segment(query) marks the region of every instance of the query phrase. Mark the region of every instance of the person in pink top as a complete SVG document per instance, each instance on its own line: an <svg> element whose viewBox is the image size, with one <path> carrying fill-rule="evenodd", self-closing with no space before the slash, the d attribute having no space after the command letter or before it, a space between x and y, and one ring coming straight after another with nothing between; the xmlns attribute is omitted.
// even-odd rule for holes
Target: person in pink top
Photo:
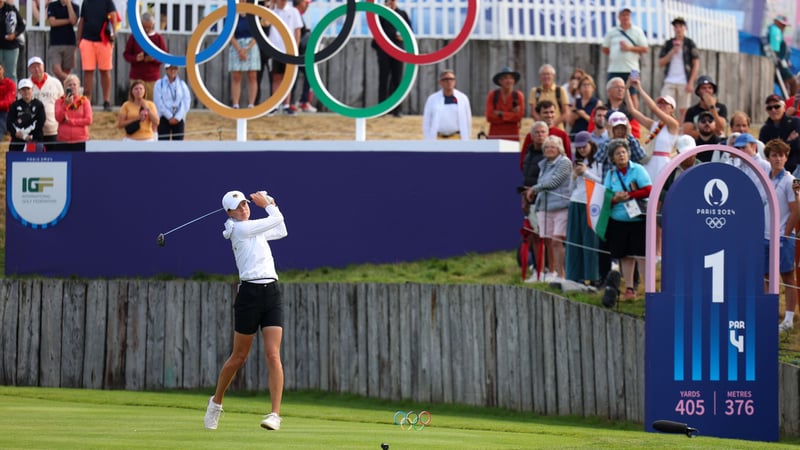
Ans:
<svg viewBox="0 0 800 450"><path fill-rule="evenodd" d="M48 147L48 151L85 151L86 142L89 138L89 127L93 121L92 106L88 98L83 96L79 78L75 74L70 74L63 80L65 95L56 100L55 109L55 118L59 125L57 138L58 144L53 148L52 144Z"/></svg>

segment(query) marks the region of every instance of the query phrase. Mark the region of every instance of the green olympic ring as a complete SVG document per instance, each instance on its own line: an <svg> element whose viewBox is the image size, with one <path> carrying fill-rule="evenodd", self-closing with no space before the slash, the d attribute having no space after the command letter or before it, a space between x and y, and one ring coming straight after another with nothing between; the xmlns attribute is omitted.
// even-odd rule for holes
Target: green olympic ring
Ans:
<svg viewBox="0 0 800 450"><path fill-rule="evenodd" d="M373 106L358 108L347 106L331 96L326 87L320 82L318 66L314 61L314 56L319 49L321 38L324 31L335 19L345 14L347 5L341 5L322 17L320 21L310 33L307 48L314 51L306 51L305 56L306 75L310 85L319 100L332 111L341 115L352 118L372 118L382 115L398 106L408 95L417 75L418 65L405 63L406 69L399 84L393 93L383 101ZM418 54L417 44L409 25L396 13L385 6L364 2L357 2L355 11L363 11L376 14L388 20L400 33L403 39L403 45L406 52ZM313 67L313 71L308 69Z"/></svg>

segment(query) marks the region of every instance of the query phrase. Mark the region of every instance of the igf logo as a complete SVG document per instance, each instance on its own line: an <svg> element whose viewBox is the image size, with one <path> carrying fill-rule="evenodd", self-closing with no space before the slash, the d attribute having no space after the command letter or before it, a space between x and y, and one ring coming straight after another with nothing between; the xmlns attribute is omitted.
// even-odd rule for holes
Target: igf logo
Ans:
<svg viewBox="0 0 800 450"><path fill-rule="evenodd" d="M29 178L22 178L22 192L37 193L43 192L45 187L54 187L54 178L50 177L31 177Z"/></svg>

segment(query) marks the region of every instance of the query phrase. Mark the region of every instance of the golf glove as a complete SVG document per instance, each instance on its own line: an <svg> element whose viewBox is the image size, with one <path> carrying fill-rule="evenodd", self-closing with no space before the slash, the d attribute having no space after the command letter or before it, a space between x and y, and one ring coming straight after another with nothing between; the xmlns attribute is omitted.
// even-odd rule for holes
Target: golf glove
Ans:
<svg viewBox="0 0 800 450"><path fill-rule="evenodd" d="M225 223L225 229L223 232L223 237L226 239L230 239L231 236L233 231L234 226L234 222L232 219L228 219Z"/></svg>

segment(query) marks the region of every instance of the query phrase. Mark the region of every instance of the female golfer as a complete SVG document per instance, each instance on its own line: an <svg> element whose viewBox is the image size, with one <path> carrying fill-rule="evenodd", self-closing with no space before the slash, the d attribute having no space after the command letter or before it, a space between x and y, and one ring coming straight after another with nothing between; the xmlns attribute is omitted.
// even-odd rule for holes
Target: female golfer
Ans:
<svg viewBox="0 0 800 450"><path fill-rule="evenodd" d="M269 430L279 430L281 425L280 410L284 377L280 354L280 347L282 336L282 301L273 257L268 241L282 238L287 235L284 219L274 200L262 191L249 195L254 204L265 209L269 217L250 221L249 201L241 191L230 191L223 196L222 205L230 217L225 223L224 238L230 239L239 273L240 283L234 306L234 336L232 352L220 372L215 394L209 400L204 421L206 429L216 429L222 409L223 397L234 376L245 362L257 331L261 327L269 376L269 386L272 409L270 414L264 416L260 426Z"/></svg>

